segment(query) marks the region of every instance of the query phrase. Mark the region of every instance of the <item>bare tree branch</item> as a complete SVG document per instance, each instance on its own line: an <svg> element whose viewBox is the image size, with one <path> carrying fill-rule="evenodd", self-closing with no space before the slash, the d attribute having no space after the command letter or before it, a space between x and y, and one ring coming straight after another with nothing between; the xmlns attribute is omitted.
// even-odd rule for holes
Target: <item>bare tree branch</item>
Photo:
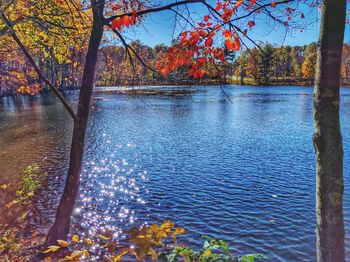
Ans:
<svg viewBox="0 0 350 262"><path fill-rule="evenodd" d="M140 62L143 66L156 73L160 73L155 69L146 64L138 54L131 46L127 44L124 38L120 33L118 30L114 29L113 30L109 24L107 24L115 34L116 34L121 41L124 46L125 47L127 52L128 52L130 57L131 57L129 50L132 51L132 52L135 56ZM107 21L105 22L107 23Z"/></svg>
<svg viewBox="0 0 350 262"><path fill-rule="evenodd" d="M183 1L175 2L168 5L163 6L159 7L142 10L136 13L138 14L135 15L139 16L147 14L161 11L170 10L174 7L188 4L193 3L204 3L207 1L205 0L185 0ZM131 12L127 13L112 16L106 19L107 22L110 22L115 19L119 17L122 17L126 15L130 16L134 14Z"/></svg>

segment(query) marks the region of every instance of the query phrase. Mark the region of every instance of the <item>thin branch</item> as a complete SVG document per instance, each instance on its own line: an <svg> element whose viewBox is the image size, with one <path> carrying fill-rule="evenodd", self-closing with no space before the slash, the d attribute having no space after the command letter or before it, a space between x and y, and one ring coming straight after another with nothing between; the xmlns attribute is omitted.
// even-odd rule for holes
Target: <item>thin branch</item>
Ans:
<svg viewBox="0 0 350 262"><path fill-rule="evenodd" d="M175 7L188 4L191 3L205 3L206 0L183 0L185 1L181 1L169 4L164 6L153 8L142 10L137 12L136 16L141 16L147 14L161 11L170 10L174 7ZM107 22L110 22L115 19L119 17L122 17L126 15L129 16L133 15L132 11L128 13L126 13L112 16L106 19Z"/></svg>
<svg viewBox="0 0 350 262"><path fill-rule="evenodd" d="M107 24L111 29L118 37L121 41L129 55L131 58L131 56L129 52L130 49L143 66L154 72L158 74L159 72L155 69L147 65L138 54L131 46L127 44L124 38L120 33L118 30L111 28L112 27L108 24Z"/></svg>

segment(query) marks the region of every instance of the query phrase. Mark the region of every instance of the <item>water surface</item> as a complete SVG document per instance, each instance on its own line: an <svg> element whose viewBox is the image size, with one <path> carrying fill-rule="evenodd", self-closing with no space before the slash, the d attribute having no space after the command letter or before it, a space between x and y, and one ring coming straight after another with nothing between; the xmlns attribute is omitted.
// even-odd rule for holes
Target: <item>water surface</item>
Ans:
<svg viewBox="0 0 350 262"><path fill-rule="evenodd" d="M193 87L197 92L179 96L135 96L116 94L109 92L95 92L88 130L82 186L73 221L73 230L83 234L91 234L106 226L113 228L117 237L122 237L122 229L146 223L158 223L169 218L187 229L187 244L197 247L203 243L202 234L227 240L235 254L261 252L266 254L274 261L315 261L315 168L312 141L313 126L312 117L312 87L263 87L229 86L224 89L232 102L231 104L219 87ZM21 170L30 163L37 163L49 171L49 178L36 200L38 207L31 215L32 221L44 232L54 217L54 211L61 193L66 172L72 123L64 110L55 97L6 98L0 99L0 184L19 182ZM349 189L350 153L350 89L343 87L341 107L342 130L344 139L345 209L346 239L347 253L350 258L350 196ZM77 93L70 93L67 98L75 101Z"/></svg>

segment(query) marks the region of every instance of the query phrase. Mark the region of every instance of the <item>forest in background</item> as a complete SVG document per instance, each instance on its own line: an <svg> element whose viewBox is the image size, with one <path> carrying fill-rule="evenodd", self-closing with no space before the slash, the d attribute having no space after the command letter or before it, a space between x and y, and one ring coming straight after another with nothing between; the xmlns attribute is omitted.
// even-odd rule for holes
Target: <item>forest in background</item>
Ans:
<svg viewBox="0 0 350 262"><path fill-rule="evenodd" d="M173 72L167 77L152 70L160 58L166 51L168 47L162 43L153 47L153 48L143 44L139 41L134 41L130 45L148 67L142 64L137 58L132 63L126 58L125 47L106 45L101 48L97 69L96 86L139 85L195 84L224 83L255 85L312 85L315 73L317 44L313 43L302 46L287 46L277 47L271 44L264 44L257 48L247 49L239 53L225 54L231 58L223 68L218 69L222 74L217 74L215 69L212 74L208 73L201 79L195 79L188 75L186 67L180 68ZM67 58L62 58L54 54L53 47L45 53L36 53L35 58L45 77L61 89L75 89L79 87L83 69L85 56L84 49L77 49L71 47L71 55ZM8 52L0 52L0 95L14 95L20 87L25 87L26 83L40 82L30 64L23 56L19 50L12 50ZM342 83L346 85L350 84L350 44L344 44L343 48L342 71Z"/></svg>

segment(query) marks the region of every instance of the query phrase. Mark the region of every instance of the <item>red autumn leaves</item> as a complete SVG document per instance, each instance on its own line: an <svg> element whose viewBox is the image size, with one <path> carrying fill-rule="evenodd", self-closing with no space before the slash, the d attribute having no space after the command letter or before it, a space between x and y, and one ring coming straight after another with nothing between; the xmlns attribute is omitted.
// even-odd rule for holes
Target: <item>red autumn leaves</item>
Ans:
<svg viewBox="0 0 350 262"><path fill-rule="evenodd" d="M111 28L113 29L122 30L123 27L127 27L127 28L131 25L135 24L137 12L133 10L133 15L125 15L121 17L119 17L113 20L111 24Z"/></svg>
<svg viewBox="0 0 350 262"><path fill-rule="evenodd" d="M180 34L179 42L171 47L160 61L158 61L157 66L164 75L166 75L180 67L187 67L189 75L195 78L200 78L204 76L207 70L225 62L225 51L238 51L241 47L241 43L237 34L227 29L222 31L223 27L219 24L214 25L209 14L203 17L203 21L198 23L198 26L194 28L194 31L186 31ZM225 48L221 47L214 47L214 38L218 32L222 32L225 40Z"/></svg>
<svg viewBox="0 0 350 262"><path fill-rule="evenodd" d="M201 22L197 23L196 27L192 30L181 33L177 43L170 47L160 60L157 63L157 68L165 75L179 68L187 68L189 75L195 78L204 76L206 72L219 64L225 63L225 54L241 50L241 41L239 33L231 23L233 23L239 8L243 8L246 10L253 10L256 6L257 0L221 0L217 2L212 14L204 16ZM131 0L127 1L123 0L123 5L119 4L113 6L111 10L116 11L124 9L124 15L122 14L112 21L111 27L120 31L124 28L135 24L138 14L136 10L141 10L142 6L139 0ZM224 43L220 46L214 44L214 39L218 39L221 34ZM247 22L247 26L252 29L255 25L255 22L251 20ZM276 1L272 0L269 7L274 7L277 5ZM247 30L240 31L242 37L246 36ZM254 11L259 14L259 7Z"/></svg>
<svg viewBox="0 0 350 262"><path fill-rule="evenodd" d="M140 1L136 0L124 1L126 0L122 1L123 5L119 4L115 4L110 8L114 11L120 11L122 8L125 11L129 10L131 14L127 14L119 16L115 19L112 21L111 26L112 29L116 29L120 31L125 27L130 27L130 26L135 24L137 15L137 11L135 10L141 10L143 3Z"/></svg>
<svg viewBox="0 0 350 262"><path fill-rule="evenodd" d="M180 67L188 66L188 74L195 78L200 78L204 76L207 70L214 68L219 64L225 63L225 54L229 52L239 51L241 48L241 41L236 30L231 27L230 29L224 29L225 25L229 24L238 7L242 5L243 0L236 1L218 1L215 8L216 14L220 16L221 20L216 18L216 23L214 24L213 19L208 15L204 16L203 21L198 23L198 26L192 31L186 31L181 34L179 39L179 43L170 48L162 60L158 61L157 68L165 75L166 75ZM223 35L224 41L223 47L214 47L214 39L219 33ZM249 29L256 25L254 21L249 21L248 23ZM255 4L256 0L250 0L250 8Z"/></svg>

